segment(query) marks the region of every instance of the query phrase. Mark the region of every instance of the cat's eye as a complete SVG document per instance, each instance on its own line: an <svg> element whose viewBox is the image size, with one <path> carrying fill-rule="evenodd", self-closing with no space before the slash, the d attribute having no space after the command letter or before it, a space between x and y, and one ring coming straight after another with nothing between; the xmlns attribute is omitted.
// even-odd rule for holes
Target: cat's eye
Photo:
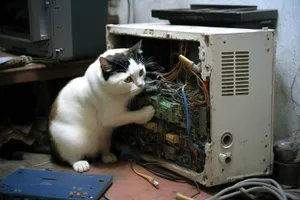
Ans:
<svg viewBox="0 0 300 200"><path fill-rule="evenodd" d="M128 77L124 80L127 84L128 83L132 81L132 78L129 76L130 77Z"/></svg>
<svg viewBox="0 0 300 200"><path fill-rule="evenodd" d="M139 73L139 76L142 76L144 73L143 69L141 69Z"/></svg>

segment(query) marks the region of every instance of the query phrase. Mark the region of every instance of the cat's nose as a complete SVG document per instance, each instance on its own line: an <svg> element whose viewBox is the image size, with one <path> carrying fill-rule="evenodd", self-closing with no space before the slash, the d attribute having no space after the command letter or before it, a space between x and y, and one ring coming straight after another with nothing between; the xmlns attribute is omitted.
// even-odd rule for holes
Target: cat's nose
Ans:
<svg viewBox="0 0 300 200"><path fill-rule="evenodd" d="M143 86L143 82L141 80L137 80L136 84L138 87L142 87Z"/></svg>

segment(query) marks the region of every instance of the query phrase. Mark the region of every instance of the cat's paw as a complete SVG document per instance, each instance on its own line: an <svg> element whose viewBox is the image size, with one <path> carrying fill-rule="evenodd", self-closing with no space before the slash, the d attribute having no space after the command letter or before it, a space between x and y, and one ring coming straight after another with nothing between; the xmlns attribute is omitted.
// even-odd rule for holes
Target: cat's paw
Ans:
<svg viewBox="0 0 300 200"><path fill-rule="evenodd" d="M102 159L103 163L109 164L107 163L113 163L117 161L117 158L114 154L110 153L106 153L102 155Z"/></svg>
<svg viewBox="0 0 300 200"><path fill-rule="evenodd" d="M153 117L155 113L155 110L153 106L149 105L149 106L144 107L139 111L140 113L136 122L138 124L144 124L150 121Z"/></svg>
<svg viewBox="0 0 300 200"><path fill-rule="evenodd" d="M88 171L90 168L90 166L88 162L84 160L80 161L78 161L73 164L73 168L75 171L80 173Z"/></svg>

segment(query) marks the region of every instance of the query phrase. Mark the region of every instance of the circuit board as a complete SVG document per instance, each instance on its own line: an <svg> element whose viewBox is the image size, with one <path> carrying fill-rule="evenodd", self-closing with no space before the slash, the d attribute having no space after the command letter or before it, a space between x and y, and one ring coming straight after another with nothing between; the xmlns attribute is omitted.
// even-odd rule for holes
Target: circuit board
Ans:
<svg viewBox="0 0 300 200"><path fill-rule="evenodd" d="M190 136L193 144L203 151L202 152L196 151L191 148L189 143L189 139L186 132L186 118L183 103L168 100L156 95L149 96L144 96L139 97L135 103L141 107L149 104L153 105L156 111L155 116L152 120L144 125L131 125L128 127L130 134L123 134L122 140L129 144L131 148L137 149L141 153L147 154L170 161L199 173L203 171L205 157L204 150L204 143L208 140L207 127L208 120L207 115L207 109L205 106L193 105L189 105L189 114L191 121L191 132Z"/></svg>
<svg viewBox="0 0 300 200"><path fill-rule="evenodd" d="M23 169L19 169L14 172L5 178L0 183L0 199L50 199L59 199L63 200L70 199L90 199L98 199L102 196L112 183L113 179L112 175L99 175L83 174L69 173L46 171L41 170Z"/></svg>
<svg viewBox="0 0 300 200"><path fill-rule="evenodd" d="M177 60L174 63L173 68L169 68L165 73L151 72L147 72L147 76L145 80L146 85L143 93L136 97L135 101L131 101L130 110L138 110L144 106L151 105L155 108L155 116L151 121L143 125L131 125L124 128L121 132L130 132L130 134L120 134L123 141L136 150L143 154L147 154L160 159L163 159L199 173L203 171L205 159L204 146L210 139L209 130L209 112L207 86L203 82L196 72L185 67L185 64L197 67L190 61L184 63ZM182 41L179 45L179 49L177 54L171 54L170 58L181 57L183 61L189 60L184 56L187 52L187 43Z"/></svg>
<svg viewBox="0 0 300 200"><path fill-rule="evenodd" d="M156 111L155 116L155 117L164 121L168 123L169 124L173 124L173 127L180 127L185 129L186 127L186 122L184 114L184 108L182 104L174 101L170 101L163 99L161 99L157 96L154 96L150 97L150 102L154 107ZM194 136L198 133L203 136L206 136L206 128L205 124L207 120L206 117L206 109L205 107L197 106L189 106L189 110L190 110L189 116L191 120L191 132ZM178 128L173 128L176 129Z"/></svg>

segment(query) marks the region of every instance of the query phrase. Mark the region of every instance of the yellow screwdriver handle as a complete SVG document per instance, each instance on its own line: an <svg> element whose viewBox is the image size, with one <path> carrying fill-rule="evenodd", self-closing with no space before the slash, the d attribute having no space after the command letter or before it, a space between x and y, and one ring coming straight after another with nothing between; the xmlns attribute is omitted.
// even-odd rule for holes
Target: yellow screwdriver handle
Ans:
<svg viewBox="0 0 300 200"><path fill-rule="evenodd" d="M176 198L174 199L179 200L195 200L191 198L186 196L179 193L177 193L176 196Z"/></svg>

